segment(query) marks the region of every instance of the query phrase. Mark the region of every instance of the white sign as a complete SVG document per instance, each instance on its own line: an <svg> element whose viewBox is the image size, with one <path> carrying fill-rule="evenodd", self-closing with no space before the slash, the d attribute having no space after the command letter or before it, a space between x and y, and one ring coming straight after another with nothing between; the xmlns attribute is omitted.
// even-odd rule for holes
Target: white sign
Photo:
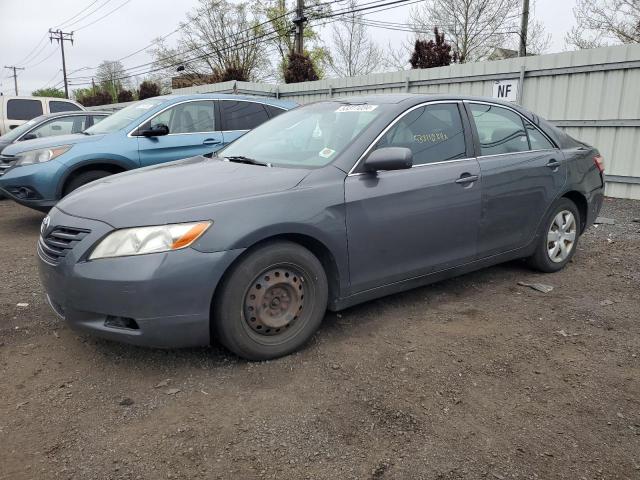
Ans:
<svg viewBox="0 0 640 480"><path fill-rule="evenodd" d="M517 102L519 81L516 79L511 80L504 80L496 81L493 86L493 98L504 100L512 102Z"/></svg>

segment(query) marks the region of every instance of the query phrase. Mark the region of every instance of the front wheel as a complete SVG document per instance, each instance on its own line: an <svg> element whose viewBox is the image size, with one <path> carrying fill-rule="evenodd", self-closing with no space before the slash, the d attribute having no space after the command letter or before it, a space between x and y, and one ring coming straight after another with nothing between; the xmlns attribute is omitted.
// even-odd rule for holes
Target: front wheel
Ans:
<svg viewBox="0 0 640 480"><path fill-rule="evenodd" d="M535 253L528 259L531 266L538 270L549 273L561 270L571 259L576 251L581 229L580 216L576 205L570 200L566 198L561 198L552 207L549 214L543 223Z"/></svg>
<svg viewBox="0 0 640 480"><path fill-rule="evenodd" d="M287 241L269 242L252 250L226 275L214 300L212 321L213 333L224 346L239 356L249 360L265 360L279 357L297 350L308 341L319 326L325 314L328 296L328 287L326 275L321 263L311 252L298 244Z"/></svg>

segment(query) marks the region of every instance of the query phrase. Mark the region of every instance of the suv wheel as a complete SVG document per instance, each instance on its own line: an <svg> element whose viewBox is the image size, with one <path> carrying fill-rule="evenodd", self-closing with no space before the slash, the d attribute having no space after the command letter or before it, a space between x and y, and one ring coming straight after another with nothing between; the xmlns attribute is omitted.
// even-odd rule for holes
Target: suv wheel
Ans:
<svg viewBox="0 0 640 480"><path fill-rule="evenodd" d="M309 251L296 243L285 241L278 241L266 244L251 251L230 271L223 281L214 301L212 323L213 333L224 346L239 356L249 360L265 360L282 356L297 350L308 341L319 326L325 314L328 296L328 286L325 272L319 260Z"/></svg>
<svg viewBox="0 0 640 480"><path fill-rule="evenodd" d="M99 179L112 175L112 173L104 170L89 170L81 173L73 177L65 186L63 192L63 196L67 195L78 188L84 185Z"/></svg>

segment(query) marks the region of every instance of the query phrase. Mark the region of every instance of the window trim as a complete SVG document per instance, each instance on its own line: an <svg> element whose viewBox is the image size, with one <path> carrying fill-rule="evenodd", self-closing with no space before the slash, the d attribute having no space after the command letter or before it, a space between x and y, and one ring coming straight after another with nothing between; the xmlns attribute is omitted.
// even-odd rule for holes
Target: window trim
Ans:
<svg viewBox="0 0 640 480"><path fill-rule="evenodd" d="M86 112L82 106L71 100L67 99L47 99L47 107L48 113L53 114L59 113L74 112ZM77 109L71 110L63 110L55 112L51 111L51 103L67 103L77 107Z"/></svg>
<svg viewBox="0 0 640 480"><path fill-rule="evenodd" d="M216 105L217 99L208 99L203 98L199 99L190 99L170 104L154 114L139 124L128 133L127 137L137 138L144 137L138 133L138 135L134 134L141 127L148 122L149 122L170 108L186 103L201 102L212 102L214 111L214 129L215 127L217 104ZM211 134L221 132L220 130L214 130L212 131L186 132L184 133L170 133L165 136L189 135L202 134Z"/></svg>
<svg viewBox="0 0 640 480"><path fill-rule="evenodd" d="M521 154L533 152L541 152L546 151L559 150L559 148L553 140L541 129L517 110L509 106L487 101L463 100L464 104L469 106L472 104L487 105L506 109L518 115L523 122L523 126L526 134L529 146L530 146L530 141L525 122L530 124L546 138L553 147L550 149L528 149L523 151L484 155L480 155L481 151L476 123L470 108L468 110L469 119L471 123L471 127L474 132L474 141L476 145L478 152L477 159Z"/></svg>
<svg viewBox="0 0 640 480"><path fill-rule="evenodd" d="M467 129L463 116L465 112L459 108L463 102L460 100L438 100L423 102L413 106L403 112L395 118L381 131L358 159L348 173L347 176L356 176L368 174L366 172L356 172L356 171L365 157L368 156L372 149L385 134L402 118L406 115L417 109L431 105L444 104L452 104L457 106L461 118L461 122L465 136L465 148L467 148L467 143L466 139ZM473 159L475 157L467 157L463 158L447 160L436 162L425 163L417 165L412 165L411 169L423 167L431 165L436 165ZM469 125L470 129L473 126Z"/></svg>
<svg viewBox="0 0 640 480"><path fill-rule="evenodd" d="M241 99L237 99L221 98L216 100L218 103L218 109L221 126L226 126L223 117L222 110L222 106L220 102L228 101L241 102L252 103L257 104L263 107L264 111L267 116L267 121L273 118L275 118L270 115L268 110L264 107L265 103L253 100ZM226 132L230 133L233 132L247 132L253 129L242 129L230 130L225 129L219 131L223 133ZM281 107L270 105L276 108L280 108L284 114L287 110Z"/></svg>

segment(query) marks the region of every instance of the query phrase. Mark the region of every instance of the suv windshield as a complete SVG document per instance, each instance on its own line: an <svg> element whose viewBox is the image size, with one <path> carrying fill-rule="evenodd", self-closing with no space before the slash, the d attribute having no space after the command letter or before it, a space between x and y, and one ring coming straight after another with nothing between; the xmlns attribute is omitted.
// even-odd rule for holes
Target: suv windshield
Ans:
<svg viewBox="0 0 640 480"><path fill-rule="evenodd" d="M17 138L38 123L44 120L47 117L41 116L33 119L11 130L4 135L1 136L0 139L4 141L11 142L15 141Z"/></svg>
<svg viewBox="0 0 640 480"><path fill-rule="evenodd" d="M110 133L122 129L139 117L147 113L150 109L154 108L165 101L164 99L147 99L135 103L124 108L114 113L98 123L87 129L83 133L93 135Z"/></svg>
<svg viewBox="0 0 640 480"><path fill-rule="evenodd" d="M298 108L282 114L247 133L217 154L222 157L248 160L278 166L286 166L306 168L316 168L329 164L378 116L384 111L385 105L363 104L350 104L334 102L322 102Z"/></svg>

